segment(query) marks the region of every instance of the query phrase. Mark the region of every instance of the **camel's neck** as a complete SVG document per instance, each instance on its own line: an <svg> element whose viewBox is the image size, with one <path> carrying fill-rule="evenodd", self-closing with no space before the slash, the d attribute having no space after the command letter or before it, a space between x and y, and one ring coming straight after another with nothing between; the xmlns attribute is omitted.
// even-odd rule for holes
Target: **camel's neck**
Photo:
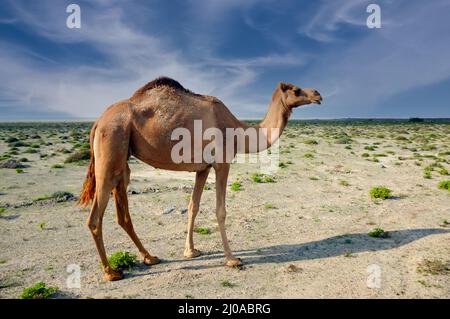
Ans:
<svg viewBox="0 0 450 319"><path fill-rule="evenodd" d="M241 126L244 130L250 128L254 128L257 133L258 146L249 145L246 140L245 153L253 153L262 151L270 147L278 140L287 124L289 118L292 112L285 104L282 99L280 92L277 90L273 96L266 115L262 121L258 125L250 126L244 123L240 122Z"/></svg>

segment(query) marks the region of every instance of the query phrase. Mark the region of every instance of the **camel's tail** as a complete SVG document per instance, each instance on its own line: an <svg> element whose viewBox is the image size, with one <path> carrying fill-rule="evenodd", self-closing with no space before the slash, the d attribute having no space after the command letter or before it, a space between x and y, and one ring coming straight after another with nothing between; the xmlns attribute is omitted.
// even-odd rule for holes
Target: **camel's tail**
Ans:
<svg viewBox="0 0 450 319"><path fill-rule="evenodd" d="M78 204L84 206L88 206L92 201L94 199L96 186L95 169L94 144L93 146L94 142L95 131L98 125L95 123L91 130L90 137L90 162L85 181L84 182L79 199Z"/></svg>

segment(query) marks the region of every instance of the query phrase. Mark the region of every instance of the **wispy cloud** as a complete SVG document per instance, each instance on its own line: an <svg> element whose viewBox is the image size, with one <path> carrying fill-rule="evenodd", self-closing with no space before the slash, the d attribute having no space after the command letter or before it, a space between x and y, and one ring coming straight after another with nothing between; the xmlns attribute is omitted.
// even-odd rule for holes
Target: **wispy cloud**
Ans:
<svg viewBox="0 0 450 319"><path fill-rule="evenodd" d="M61 26L61 7L55 7L51 1L44 2L42 7L34 8L14 2L13 7L16 15L19 19L40 36L56 43L86 43L102 54L109 63L106 67L93 66L88 63L79 66L49 65L45 68L36 67L34 60L44 58L18 47L10 47L7 42L0 45L1 54L0 65L8 70L8 74L3 75L4 80L0 86L2 92L8 92L8 98L18 105L34 104L68 112L81 117L97 116L106 105L127 97L142 84L161 74L174 77L193 90L206 93L217 93L219 87L221 98L235 101L240 88L252 82L256 77L260 66L283 65L298 63L293 57L285 56L280 57L270 56L247 59L223 60L208 56L191 61L185 59L179 51L168 46L164 40L136 30L127 22L129 18L124 15L124 10L119 6L102 8L95 11L95 16L83 15L83 27L79 30L70 30ZM104 1L103 6L110 2ZM135 6L134 11L140 11Z"/></svg>
<svg viewBox="0 0 450 319"><path fill-rule="evenodd" d="M439 82L450 78L450 64L447 59L450 54L450 23L448 17L450 7L447 1L437 1L430 5L426 5L419 1L405 1L401 7L398 2L385 1L382 5L382 17L391 22L380 29L371 29L361 26L363 32L359 38L345 41L343 49L330 51L322 56L321 62L308 77L333 98L328 100L331 114L348 114L364 116L373 114L373 109L399 94L415 88ZM356 25L368 16L365 10L354 11L355 2L350 2L346 8L337 9L335 16L323 13L332 12L336 4L323 8L312 20L313 25L323 24L323 28L315 28L319 32L313 35L319 41L336 40L336 25L341 22ZM311 109L304 113L317 114L315 110ZM361 2L357 1L360 9Z"/></svg>
<svg viewBox="0 0 450 319"><path fill-rule="evenodd" d="M32 2L10 0L5 2L11 16L0 16L0 25L14 28L32 38L49 46L48 50L37 49L26 41L13 41L7 38L0 39L0 116L7 109L53 110L68 113L78 117L96 117L111 103L130 96L138 87L159 75L171 76L193 91L218 96L239 116L254 117L263 115L272 91L278 81L297 80L296 84L318 88L326 98L324 107L298 111L300 115L337 116L369 114L372 108L397 94L442 81L450 77L450 65L447 61L450 51L449 4L443 0L438 0L427 6L419 1L381 1L383 29L370 30L365 27L367 1L323 1L309 9L305 19L295 21L296 12L292 11L292 21L287 21L290 10L298 7L297 2L262 0L240 1L212 1L200 0L182 1L177 4L178 12L138 1L132 3L113 0L80 2L82 9L82 29L72 30L65 27L67 2L44 1ZM77 59L76 53L91 52ZM260 18L271 16L270 22ZM289 12L283 9L290 2ZM352 37L342 30L353 32ZM238 30L233 23L240 23ZM298 28L290 28L295 22ZM307 37L309 42L301 42Z"/></svg>

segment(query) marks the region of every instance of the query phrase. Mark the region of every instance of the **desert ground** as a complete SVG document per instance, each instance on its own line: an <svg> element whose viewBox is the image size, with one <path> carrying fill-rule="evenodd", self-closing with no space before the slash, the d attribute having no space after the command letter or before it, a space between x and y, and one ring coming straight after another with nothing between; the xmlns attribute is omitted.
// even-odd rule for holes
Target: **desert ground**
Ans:
<svg viewBox="0 0 450 319"><path fill-rule="evenodd" d="M241 268L225 268L222 245L215 218L214 171L210 174L196 222L199 232L194 234L195 245L204 255L194 259L183 258L187 219L186 211L193 185L195 173L161 171L130 157L131 181L128 192L132 219L137 233L148 250L162 259L162 263L148 268L140 262L125 272L125 279L114 282L104 282L93 238L85 224L89 209L76 206L76 199L84 179L87 165L89 123L0 123L0 169L0 298L18 298L24 289L40 282L59 289L54 298L450 298L450 190L438 188L439 183L450 179L450 121L414 123L406 121L291 121L280 140L280 167L267 183L255 178L258 167L254 163L232 164L227 201L227 231L232 249L245 265ZM137 255L137 250L125 232L116 224L114 204L111 198L104 220L104 238L108 255L121 250ZM73 264L81 266L81 288L67 288L67 266ZM372 199L369 190L382 185L393 191L387 199ZM382 228L387 235L378 238L367 235L376 228Z"/></svg>

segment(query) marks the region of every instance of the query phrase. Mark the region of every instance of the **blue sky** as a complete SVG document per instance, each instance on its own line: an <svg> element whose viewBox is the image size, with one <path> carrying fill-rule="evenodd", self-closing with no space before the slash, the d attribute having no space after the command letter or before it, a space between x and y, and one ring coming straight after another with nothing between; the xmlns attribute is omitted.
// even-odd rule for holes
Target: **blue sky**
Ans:
<svg viewBox="0 0 450 319"><path fill-rule="evenodd" d="M264 115L275 85L281 81L318 89L324 97L324 105L296 109L294 118L393 117L450 117L450 2L446 0L421 1L417 0L330 0L326 1L234 0L137 1L113 0L83 1L34 1L0 0L0 119L95 118L110 104L130 96L140 86L162 74L175 78L192 91L217 96L240 118L259 118ZM81 29L66 28L66 6L75 2L81 6ZM382 29L370 29L366 27L367 7L371 2L381 6Z"/></svg>

